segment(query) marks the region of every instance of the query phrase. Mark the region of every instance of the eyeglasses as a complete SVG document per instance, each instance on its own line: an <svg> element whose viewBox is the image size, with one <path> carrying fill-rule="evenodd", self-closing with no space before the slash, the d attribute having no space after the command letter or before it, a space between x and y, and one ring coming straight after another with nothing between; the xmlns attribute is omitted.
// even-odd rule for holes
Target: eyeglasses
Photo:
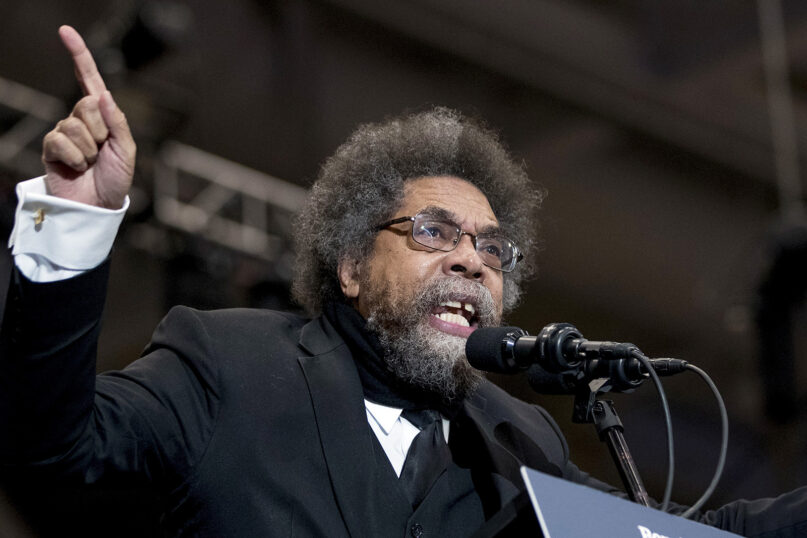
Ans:
<svg viewBox="0 0 807 538"><path fill-rule="evenodd" d="M471 239L474 247L484 265L503 272L510 272L514 269L517 262L523 260L523 255L515 244L505 237L495 232L474 234L462 230L458 225L451 221L435 217L427 213L419 213L414 216L400 217L378 225L376 229L381 230L392 225L408 221L412 221L412 239L419 244L437 250L448 252L454 250L459 243L463 235L468 235Z"/></svg>

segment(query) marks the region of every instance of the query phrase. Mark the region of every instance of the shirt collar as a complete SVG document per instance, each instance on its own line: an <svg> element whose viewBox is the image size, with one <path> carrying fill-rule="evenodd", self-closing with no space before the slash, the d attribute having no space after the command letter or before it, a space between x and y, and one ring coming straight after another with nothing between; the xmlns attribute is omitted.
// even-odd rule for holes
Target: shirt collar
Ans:
<svg viewBox="0 0 807 538"><path fill-rule="evenodd" d="M386 406L365 399L364 400L367 411L372 418L376 422L386 435L388 435L399 418L403 409Z"/></svg>

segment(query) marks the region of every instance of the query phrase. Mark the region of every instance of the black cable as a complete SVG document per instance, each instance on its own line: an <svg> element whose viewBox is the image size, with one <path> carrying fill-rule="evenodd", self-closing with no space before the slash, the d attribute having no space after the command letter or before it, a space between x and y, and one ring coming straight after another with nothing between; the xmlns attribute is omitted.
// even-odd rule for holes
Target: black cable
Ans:
<svg viewBox="0 0 807 538"><path fill-rule="evenodd" d="M722 431L722 438L721 449L716 469L711 482L703 494L698 501L685 511L681 516L687 518L694 514L708 499L711 496L715 489L724 469L727 454L729 430L728 418L726 408L722 397L717 387L708 375L701 369L689 363L686 368L695 372L706 382L716 397L720 411Z"/></svg>
<svg viewBox="0 0 807 538"><path fill-rule="evenodd" d="M662 511L666 511L669 505L672 491L674 474L674 452L672 422L668 401L659 378L648 358L637 349L630 354L635 358L640 361L649 374L660 396L665 417L667 442L668 468L667 477L661 509Z"/></svg>

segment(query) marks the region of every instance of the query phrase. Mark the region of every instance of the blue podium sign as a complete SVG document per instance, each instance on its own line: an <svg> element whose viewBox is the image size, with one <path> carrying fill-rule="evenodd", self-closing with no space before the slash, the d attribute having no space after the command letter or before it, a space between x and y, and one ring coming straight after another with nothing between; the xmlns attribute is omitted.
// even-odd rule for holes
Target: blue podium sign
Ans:
<svg viewBox="0 0 807 538"><path fill-rule="evenodd" d="M726 538L738 535L711 527L618 498L612 495L542 473L523 466L521 472L540 526L546 538L612 537L617 538Z"/></svg>

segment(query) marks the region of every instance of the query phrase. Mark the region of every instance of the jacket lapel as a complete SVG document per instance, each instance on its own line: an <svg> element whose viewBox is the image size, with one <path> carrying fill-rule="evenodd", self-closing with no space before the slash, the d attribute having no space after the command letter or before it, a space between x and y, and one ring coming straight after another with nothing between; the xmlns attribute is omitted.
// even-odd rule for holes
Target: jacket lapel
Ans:
<svg viewBox="0 0 807 538"><path fill-rule="evenodd" d="M525 465L545 473L558 476L562 474L559 468L550 462L537 443L524 432L511 422L494 418L486 408L488 403L481 390L468 398L464 403L459 414L452 423L450 442L455 461L458 465L471 469L475 486L482 502L486 517L490 517L518 493L526 489L520 474L520 467Z"/></svg>
<svg viewBox="0 0 807 538"><path fill-rule="evenodd" d="M379 472L386 470L379 465L390 465L386 460L378 461L372 431L368 425L361 384L350 351L327 320L318 317L302 329L300 344L311 355L297 357L307 382L326 463L337 503L350 535L359 537L378 535L378 530L384 528L383 515L389 512L391 506L400 501L395 492L383 487L384 482L379 477Z"/></svg>
<svg viewBox="0 0 807 538"><path fill-rule="evenodd" d="M327 320L321 317L309 322L301 331L300 346L311 355L297 357L307 382L325 460L336 500L350 535L359 537L381 535L380 531L395 519L389 512L401 504L401 497L394 488L385 488L381 474L389 464L383 452L374 450L373 434L368 424L361 383L348 347ZM467 399L452 423L449 440L455 464L471 470L475 487L482 501L485 513L488 518L524 488L519 468L523 465L560 477L561 470L549 461L537 443L511 422L494 418L488 410L484 390L480 390Z"/></svg>

